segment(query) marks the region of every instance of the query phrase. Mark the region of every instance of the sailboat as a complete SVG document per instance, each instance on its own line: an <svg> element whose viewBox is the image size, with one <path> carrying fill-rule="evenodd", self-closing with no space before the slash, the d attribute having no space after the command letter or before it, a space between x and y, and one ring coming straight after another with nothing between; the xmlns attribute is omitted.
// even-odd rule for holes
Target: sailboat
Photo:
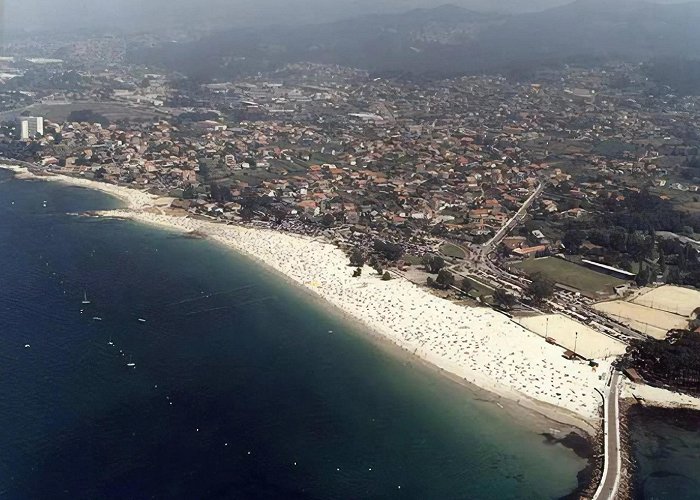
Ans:
<svg viewBox="0 0 700 500"><path fill-rule="evenodd" d="M86 293L86 291L84 291L84 298L82 302L82 304L86 304L85 305L92 303L88 300Z"/></svg>

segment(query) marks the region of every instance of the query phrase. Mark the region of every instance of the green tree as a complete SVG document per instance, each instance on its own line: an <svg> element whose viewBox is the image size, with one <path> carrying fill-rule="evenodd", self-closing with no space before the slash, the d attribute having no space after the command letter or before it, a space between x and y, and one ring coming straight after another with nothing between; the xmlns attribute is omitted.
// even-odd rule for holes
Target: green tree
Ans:
<svg viewBox="0 0 700 500"><path fill-rule="evenodd" d="M635 278L635 281L639 287L645 286L650 283L651 279L651 273L648 267L641 266L639 271Z"/></svg>
<svg viewBox="0 0 700 500"><path fill-rule="evenodd" d="M539 303L552 296L554 292L554 283L544 277L543 275L536 273L531 278L531 282L528 288L528 292L534 302Z"/></svg>
<svg viewBox="0 0 700 500"><path fill-rule="evenodd" d="M354 248L350 255L350 265L354 267L361 268L365 263L366 259L365 255L360 248Z"/></svg>
<svg viewBox="0 0 700 500"><path fill-rule="evenodd" d="M443 268L439 271L437 276L436 283L445 289L449 288L449 287L454 285L455 281L454 275L446 269Z"/></svg>
<svg viewBox="0 0 700 500"><path fill-rule="evenodd" d="M382 280L385 281L389 281L392 279L392 275L388 272L390 271L385 271L383 275L382 276Z"/></svg>
<svg viewBox="0 0 700 500"><path fill-rule="evenodd" d="M427 271L432 274L436 274L445 267L446 263L443 257L426 254L423 258L423 263Z"/></svg>
<svg viewBox="0 0 700 500"><path fill-rule="evenodd" d="M327 227L332 227L335 222L335 218L332 213L327 213L325 214L324 214L321 221L324 226Z"/></svg>
<svg viewBox="0 0 700 500"><path fill-rule="evenodd" d="M573 229L566 232L562 238L562 242L566 248L567 252L573 254L578 253L581 245L584 241L586 237L586 233L583 231L577 229Z"/></svg>
<svg viewBox="0 0 700 500"><path fill-rule="evenodd" d="M512 309L515 305L517 301L516 297L503 288L499 288L494 291L493 298L494 302L500 307L504 309L508 310Z"/></svg>

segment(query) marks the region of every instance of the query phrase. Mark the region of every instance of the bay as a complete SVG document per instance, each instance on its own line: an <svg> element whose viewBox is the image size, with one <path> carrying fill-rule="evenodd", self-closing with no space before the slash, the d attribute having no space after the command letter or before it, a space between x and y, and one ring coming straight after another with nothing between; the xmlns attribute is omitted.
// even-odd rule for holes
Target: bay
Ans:
<svg viewBox="0 0 700 500"><path fill-rule="evenodd" d="M360 327L327 310L326 306L247 258L215 244L124 221L69 215L77 212L114 208L120 203L102 194L54 183L19 181L0 171L0 498L271 498L327 499L382 498L451 499L561 498L574 490L586 461L559 444L549 444L527 419L518 421L474 393L406 357L377 345Z"/></svg>

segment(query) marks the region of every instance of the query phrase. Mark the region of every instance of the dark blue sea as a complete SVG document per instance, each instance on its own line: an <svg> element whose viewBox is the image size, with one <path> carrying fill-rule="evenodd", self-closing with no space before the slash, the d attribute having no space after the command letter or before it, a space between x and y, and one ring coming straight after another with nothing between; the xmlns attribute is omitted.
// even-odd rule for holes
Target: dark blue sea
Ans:
<svg viewBox="0 0 700 500"><path fill-rule="evenodd" d="M564 497L577 487L577 476L587 462L560 444L549 444L531 424L522 422L470 391L382 345L310 297L244 257L214 244L125 221L69 215L78 212L118 207L119 202L99 193L47 182L19 181L0 169L0 499L179 499L543 499Z"/></svg>

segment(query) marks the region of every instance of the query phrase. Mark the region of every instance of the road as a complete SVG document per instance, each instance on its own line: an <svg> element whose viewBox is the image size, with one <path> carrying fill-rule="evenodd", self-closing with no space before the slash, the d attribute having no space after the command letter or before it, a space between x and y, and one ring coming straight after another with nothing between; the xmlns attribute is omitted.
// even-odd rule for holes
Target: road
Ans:
<svg viewBox="0 0 700 500"><path fill-rule="evenodd" d="M617 494L621 472L621 458L619 410L619 389L621 378L620 372L614 371L610 381L608 391L604 398L604 469L602 478L597 490L593 498L595 500L614 500Z"/></svg>
<svg viewBox="0 0 700 500"><path fill-rule="evenodd" d="M494 248L498 246L501 241L522 219L532 204L543 191L545 187L545 182L541 182L532 195L526 200L518 211L496 234L493 238L483 245L483 249L482 251L483 255L488 255Z"/></svg>

